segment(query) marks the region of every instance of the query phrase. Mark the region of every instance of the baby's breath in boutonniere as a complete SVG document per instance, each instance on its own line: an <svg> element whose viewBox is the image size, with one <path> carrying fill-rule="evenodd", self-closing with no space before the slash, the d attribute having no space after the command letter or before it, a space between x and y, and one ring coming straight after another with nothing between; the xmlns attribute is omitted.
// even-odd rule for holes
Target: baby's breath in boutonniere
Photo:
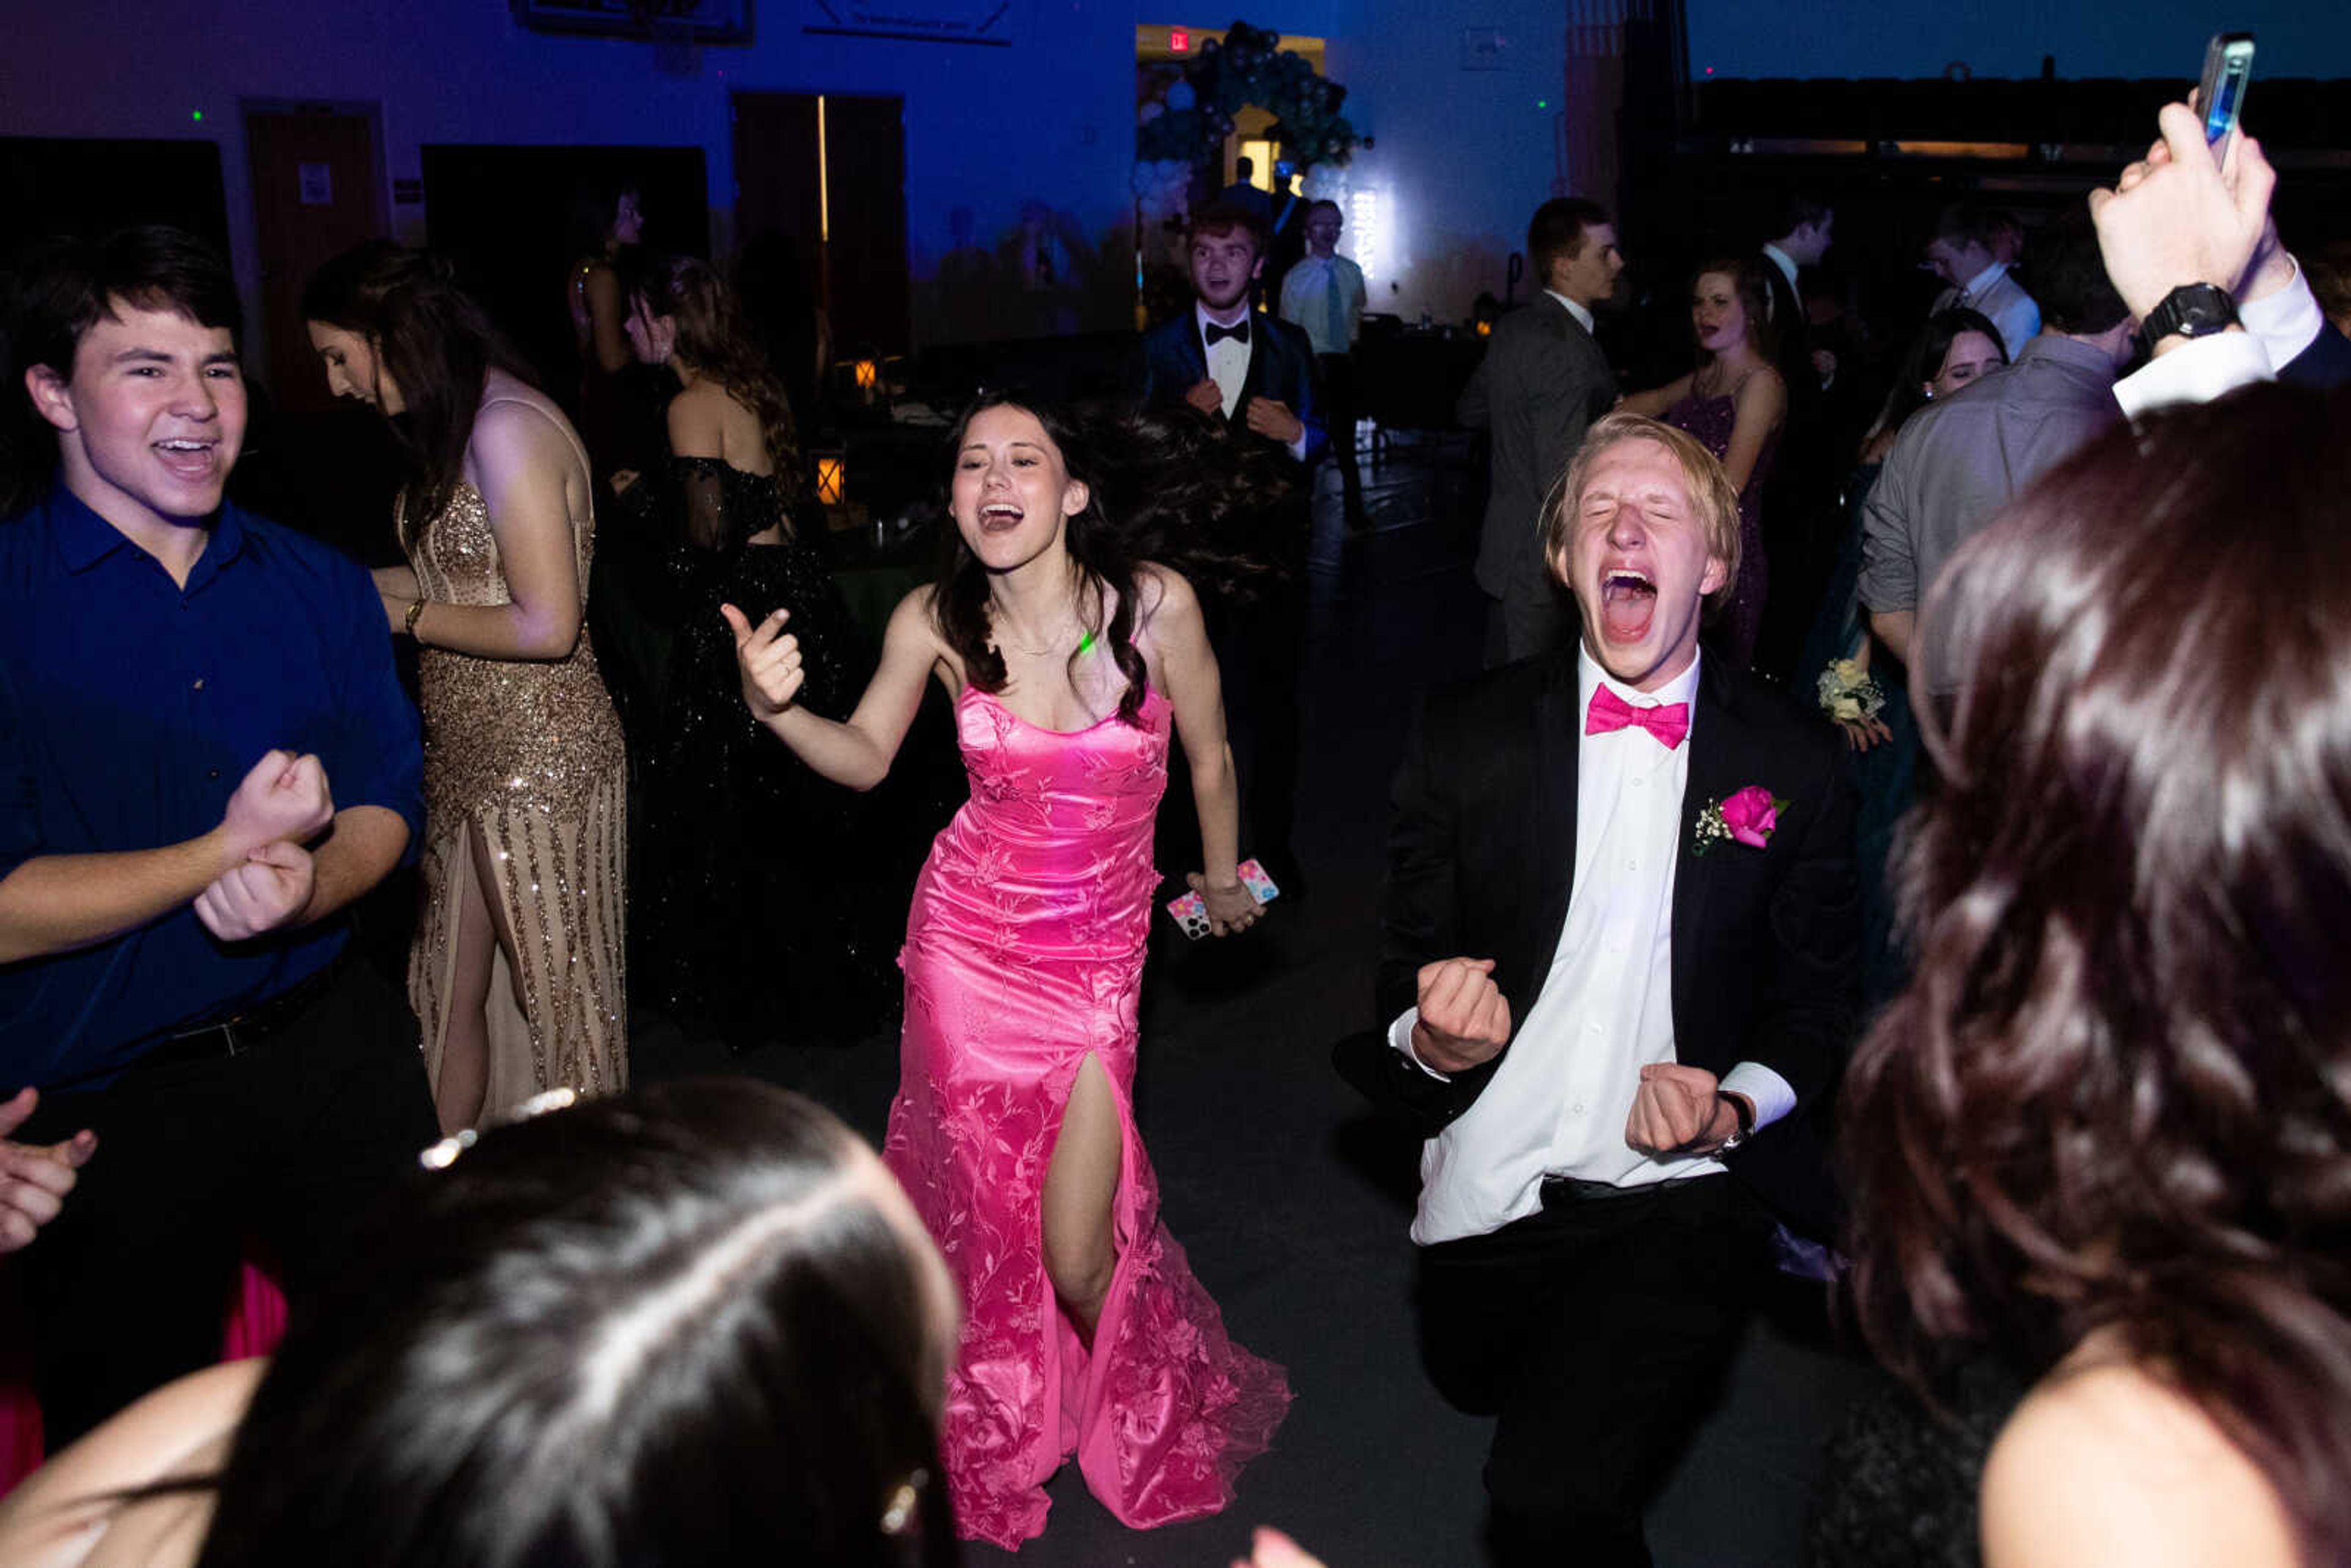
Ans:
<svg viewBox="0 0 2351 1568"><path fill-rule="evenodd" d="M1701 856L1719 842L1731 841L1760 849L1765 847L1777 826L1778 814L1788 807L1789 801L1772 795L1765 787L1752 784L1705 807L1697 819L1691 853Z"/></svg>

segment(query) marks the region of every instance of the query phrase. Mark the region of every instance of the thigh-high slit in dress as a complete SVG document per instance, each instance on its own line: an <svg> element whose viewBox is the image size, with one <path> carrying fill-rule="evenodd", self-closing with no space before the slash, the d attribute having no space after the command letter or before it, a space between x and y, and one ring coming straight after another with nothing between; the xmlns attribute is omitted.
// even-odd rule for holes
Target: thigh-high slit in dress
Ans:
<svg viewBox="0 0 2351 1568"><path fill-rule="evenodd" d="M1156 1182L1133 1120L1139 987L1155 888L1151 831L1167 772L1171 706L1155 691L1133 726L1113 716L1081 732L1048 731L1020 719L993 695L967 686L956 713L972 796L937 839L915 888L902 961L906 987L901 1079L884 1153L962 1285L966 1322L946 1407L943 1448L960 1534L1010 1548L1043 1531L1048 1504L1041 1485L1074 1453L1089 1488L1121 1521L1140 1529L1216 1512L1230 1500L1235 1472L1269 1445L1290 1398L1281 1369L1238 1348L1158 1215ZM1123 1147L1113 1224L1118 1261L1090 1351L1061 1309L1044 1267L1040 1193L1075 1076L1091 1053L1113 1088Z"/></svg>
<svg viewBox="0 0 2351 1568"><path fill-rule="evenodd" d="M495 950L488 1002L486 1119L511 1111L540 1091L565 1086L591 1095L627 1088L623 945L626 761L622 732L584 624L576 647L559 661L496 660L427 646L418 657L425 743L426 834L422 854L423 906L411 954L407 989L422 1026L426 1069L437 1086L455 985L460 914L477 897L512 936L514 951ZM426 600L465 605L499 605L510 600L486 502L471 484L459 484L446 507L409 539L410 559ZM573 518L574 555L583 602L593 549L593 518ZM477 876L472 840L483 842L492 876Z"/></svg>

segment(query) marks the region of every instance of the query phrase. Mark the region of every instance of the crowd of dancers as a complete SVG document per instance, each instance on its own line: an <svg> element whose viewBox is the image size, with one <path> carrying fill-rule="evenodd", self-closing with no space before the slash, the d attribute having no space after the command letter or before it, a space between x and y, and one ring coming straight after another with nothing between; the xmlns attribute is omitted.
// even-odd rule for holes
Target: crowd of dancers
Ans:
<svg viewBox="0 0 2351 1568"><path fill-rule="evenodd" d="M0 540L0 1022L19 1094L0 1111L0 1238L25 1285L50 1462L0 1505L9 1563L615 1563L789 1554L835 1563L951 1563L961 1538L1014 1547L1045 1530L1044 1483L1069 1459L1118 1520L1143 1528L1219 1511L1290 1403L1284 1373L1236 1344L1164 1223L1133 1108L1146 936L1172 849L1217 937L1258 921L1242 852L1285 858L1297 754L1304 476L1343 422L1323 394L1361 297L1327 264L1298 296L1321 334L1252 308L1267 238L1249 211L1218 204L1193 222L1194 309L1145 336L1134 413L985 393L947 441L943 567L865 651L804 507L789 396L705 264L631 262L621 224L570 282L590 380L615 373L609 338L672 374L662 460L613 474L431 257L372 243L323 267L302 304L328 385L390 418L409 463L392 523L408 563L373 573L225 499L246 423L234 284L200 242L152 228L57 247L31 275L10 339L55 479ZM1494 668L1428 695L1397 775L1373 1027L1341 1043L1339 1071L1425 1139L1415 1254L1422 1360L1446 1398L1492 1419L1487 1542L1497 1563L1646 1563L1641 1517L1774 1267L1824 1273L1909 1396L1860 1413L1819 1511L1822 1563L2144 1561L2318 1565L2351 1554L2351 1040L2343 1030L2351 886L2351 561L2340 540L2350 354L2267 217L2273 174L2249 137L2219 158L2177 105L2147 156L2047 235L2032 332L1962 230L1936 236L1954 277L1868 442L1800 702L1750 669L1768 636L1763 509L1792 416L1835 379L1831 351L1779 354L1772 275L1828 243L1825 209L1694 279L1695 371L1623 402L1591 329L1625 262L1600 208L1547 203L1529 237L1544 298L1502 319L1463 413L1490 432L1495 473L1479 560ZM969 795L929 848L903 924L901 1075L880 1157L807 1101L739 1082L629 1086L625 984L716 1015L872 984L877 943L843 849L935 683L949 702ZM663 568L635 585L658 705L599 669L588 592L605 509ZM405 859L423 869L405 1004L349 952L348 907ZM293 1302L274 1357L219 1364L221 1303L250 1236ZM394 675L393 637L417 644L422 724ZM1268 1531L1260 1568L1310 1562Z"/></svg>

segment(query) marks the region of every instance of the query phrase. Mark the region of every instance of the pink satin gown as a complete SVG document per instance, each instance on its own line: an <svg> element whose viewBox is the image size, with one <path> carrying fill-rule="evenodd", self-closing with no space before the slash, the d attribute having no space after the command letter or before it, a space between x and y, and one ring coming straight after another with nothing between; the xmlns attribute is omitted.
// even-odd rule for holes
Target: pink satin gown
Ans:
<svg viewBox="0 0 2351 1568"><path fill-rule="evenodd" d="M956 709L972 797L938 837L915 888L901 963L906 986L901 1079L883 1153L962 1284L966 1321L946 1412L943 1450L960 1534L1010 1549L1042 1531L1049 1505L1041 1486L1073 1452L1091 1490L1121 1521L1138 1529L1214 1513L1229 1502L1238 1469L1267 1448L1290 1398L1281 1369L1237 1347L1159 1217L1155 1179L1133 1121L1139 987L1155 887L1152 826L1166 777L1171 708L1155 691L1132 726L1113 717L1073 734L1041 729L1016 716L993 695L967 686ZM1041 1256L1040 1191L1074 1077L1088 1052L1097 1057L1115 1092L1123 1150L1113 1221L1118 1260L1091 1355L1060 1309Z"/></svg>

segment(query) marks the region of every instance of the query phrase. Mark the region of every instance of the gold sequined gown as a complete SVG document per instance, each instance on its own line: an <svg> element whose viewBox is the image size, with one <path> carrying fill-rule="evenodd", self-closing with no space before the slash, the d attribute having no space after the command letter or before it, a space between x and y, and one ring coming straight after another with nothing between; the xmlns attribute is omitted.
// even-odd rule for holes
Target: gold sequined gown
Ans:
<svg viewBox="0 0 2351 1568"><path fill-rule="evenodd" d="M455 921L477 879L467 836L478 831L494 873L481 897L513 937L517 975L501 943L496 952L488 997L486 1118L511 1109L541 1090L567 1086L593 1095L621 1091L627 1081L623 959L625 763L622 735L585 628L569 657L552 662L486 659L427 646L420 651L419 672L425 740L426 841L421 861L425 901L409 966L409 998L423 1025L425 1066L437 1087L449 1024L456 967ZM430 601L488 607L511 601L486 504L477 490L461 482L445 508L413 538L402 530L422 593ZM593 548L593 517L572 519L576 574L584 603Z"/></svg>

